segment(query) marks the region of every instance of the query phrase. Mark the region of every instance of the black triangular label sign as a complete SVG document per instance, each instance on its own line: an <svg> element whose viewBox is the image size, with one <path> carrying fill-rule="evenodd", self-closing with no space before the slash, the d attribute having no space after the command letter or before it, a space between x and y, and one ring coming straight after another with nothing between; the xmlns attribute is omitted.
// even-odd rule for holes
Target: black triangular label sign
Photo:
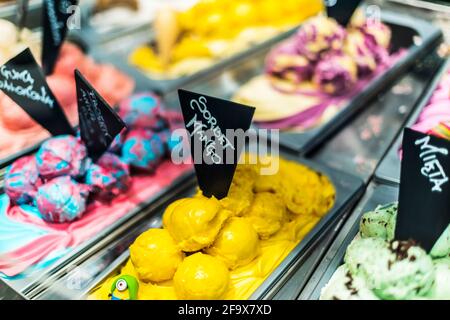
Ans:
<svg viewBox="0 0 450 320"><path fill-rule="evenodd" d="M182 111L191 146L191 153L199 186L205 196L209 197L214 196L220 200L227 196L245 140L244 134L250 127L255 109L247 106L216 98L183 90L178 91Z"/></svg>
<svg viewBox="0 0 450 320"><path fill-rule="evenodd" d="M350 21L356 9L362 1L360 0L326 0L325 3L328 16L335 19L339 24L345 27Z"/></svg>
<svg viewBox="0 0 450 320"><path fill-rule="evenodd" d="M450 169L450 141L433 136L428 135L406 128L404 132L403 145L403 155L401 167L401 178L399 198L399 208L396 229L396 238L400 240L415 239L425 250L430 250L450 223L450 183L449 179Z"/></svg>
<svg viewBox="0 0 450 320"><path fill-rule="evenodd" d="M25 50L0 67L0 89L25 111L38 123L53 135L74 134L74 131L54 95L51 91L40 68L29 49Z"/></svg>
<svg viewBox="0 0 450 320"><path fill-rule="evenodd" d="M107 150L115 137L125 128L125 124L119 116L87 81L78 70L75 70L75 74L77 93L78 110L79 118L80 135L87 148L89 156L95 161L101 157Z"/></svg>
<svg viewBox="0 0 450 320"><path fill-rule="evenodd" d="M43 19L43 23L44 31L43 29L42 54L42 63L45 74L48 75L52 73L62 45L67 33L67 21L73 13L70 11L70 7L75 5L79 2L76 0L44 0Z"/></svg>

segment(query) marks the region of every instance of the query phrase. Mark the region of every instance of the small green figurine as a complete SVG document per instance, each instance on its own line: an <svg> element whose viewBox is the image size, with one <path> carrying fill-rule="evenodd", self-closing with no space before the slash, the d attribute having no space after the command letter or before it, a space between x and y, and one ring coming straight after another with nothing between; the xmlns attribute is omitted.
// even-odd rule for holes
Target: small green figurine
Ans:
<svg viewBox="0 0 450 320"><path fill-rule="evenodd" d="M139 284L135 277L128 275L122 275L115 280L112 284L111 289L109 296L112 300L137 300L137 297L139 288Z"/></svg>

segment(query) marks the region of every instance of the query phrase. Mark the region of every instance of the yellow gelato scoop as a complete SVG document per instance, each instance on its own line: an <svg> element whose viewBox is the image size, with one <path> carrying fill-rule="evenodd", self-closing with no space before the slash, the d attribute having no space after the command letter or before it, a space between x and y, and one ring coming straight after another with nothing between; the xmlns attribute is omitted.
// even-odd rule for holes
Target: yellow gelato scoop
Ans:
<svg viewBox="0 0 450 320"><path fill-rule="evenodd" d="M262 192L255 195L254 202L245 215L261 238L266 239L278 231L279 231L286 218L286 208L281 198L274 194L269 192Z"/></svg>
<svg viewBox="0 0 450 320"><path fill-rule="evenodd" d="M201 197L181 199L171 204L166 210L163 217L163 224L182 251L189 252L195 252L211 245L214 241L226 219L231 215L230 211L224 209L218 200L214 197L208 198L201 196Z"/></svg>
<svg viewBox="0 0 450 320"><path fill-rule="evenodd" d="M201 253L196 253L186 258L179 267L174 277L174 287L178 298L188 300L199 300L222 299L228 288L230 280L230 275L228 270L224 263L215 257Z"/></svg>
<svg viewBox="0 0 450 320"><path fill-rule="evenodd" d="M260 246L258 234L246 218L230 218L222 229L213 245L207 249L207 253L220 259L231 269L250 263L260 252Z"/></svg>
<svg viewBox="0 0 450 320"><path fill-rule="evenodd" d="M140 235L130 247L130 254L131 260L140 279L145 282L159 282L172 279L178 266L182 261L184 257L183 252L179 249L167 230L161 229L149 229L149 230Z"/></svg>

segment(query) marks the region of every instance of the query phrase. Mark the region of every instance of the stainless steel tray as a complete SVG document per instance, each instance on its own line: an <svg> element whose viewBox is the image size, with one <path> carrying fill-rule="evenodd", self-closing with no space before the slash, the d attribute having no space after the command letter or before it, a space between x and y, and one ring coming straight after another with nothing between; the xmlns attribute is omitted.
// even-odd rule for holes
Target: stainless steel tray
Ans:
<svg viewBox="0 0 450 320"><path fill-rule="evenodd" d="M400 182L400 169L401 162L398 154L403 138L403 132L400 132L399 136L394 142L392 146L387 153L380 164L375 173L375 177L376 181L393 185L398 185ZM415 110L406 123L406 127L409 127L415 124L423 109L428 103L435 90L450 67L450 59L448 59L442 66L432 81L427 90L423 95L416 107Z"/></svg>
<svg viewBox="0 0 450 320"><path fill-rule="evenodd" d="M311 152L367 105L373 99L401 75L407 71L416 63L433 50L442 41L442 34L440 30L424 20L415 19L392 12L383 11L383 21L392 27L392 50L395 51L401 48L407 48L407 54L391 68L370 82L364 90L350 101L332 120L317 128L312 129L303 133L280 133L280 142L283 147L291 151L303 154ZM194 79L190 82L183 85L184 89L198 92L226 99L230 99L242 85L254 77L263 73L265 56L271 48L269 46L255 51L233 62L227 66L216 67L207 75L198 79ZM165 99L170 106L179 106L178 98L175 90L165 94Z"/></svg>
<svg viewBox="0 0 450 320"><path fill-rule="evenodd" d="M94 236L69 252L47 267L39 270L34 271L30 274L19 275L18 277L10 278L0 278L2 281L12 289L28 298L30 293L46 279L49 278L63 268L71 265L72 261L100 243L104 243L105 239L109 239L109 235L116 230L130 225L136 218L141 216L142 212L149 214L153 213L154 208L169 201L174 193L188 185L192 185L194 180L194 170L189 170L174 180L171 184L143 202L141 203L128 213Z"/></svg>
<svg viewBox="0 0 450 320"><path fill-rule="evenodd" d="M161 218L165 208L161 207L157 214L151 215L142 214L138 223L138 217L133 228L121 230L110 235L109 240L110 245L98 250L93 254L87 254L79 259L70 269L62 270L58 278L49 279L37 290L33 292L32 299L81 299L111 274L120 268L129 257L128 247L136 237L149 228L161 226ZM347 212L348 212L363 193L364 186L361 180L350 175L318 165L297 156L282 153L282 157L304 164L328 176L335 185L337 193L335 206L331 210L287 257L254 293L250 299L269 299L285 281L289 278L290 274L305 258L314 245L328 228L335 226L336 222ZM185 190L184 196L188 196L193 194L195 190L194 186ZM77 284L74 289L73 283Z"/></svg>
<svg viewBox="0 0 450 320"><path fill-rule="evenodd" d="M365 212L372 210L379 205L390 203L397 201L399 189L395 187L384 185L375 185L369 191L361 203L359 207L341 230L333 243L316 269L298 298L300 300L318 300L320 296L322 288L327 284L338 267L342 265L344 256L347 248L358 232L360 219Z"/></svg>

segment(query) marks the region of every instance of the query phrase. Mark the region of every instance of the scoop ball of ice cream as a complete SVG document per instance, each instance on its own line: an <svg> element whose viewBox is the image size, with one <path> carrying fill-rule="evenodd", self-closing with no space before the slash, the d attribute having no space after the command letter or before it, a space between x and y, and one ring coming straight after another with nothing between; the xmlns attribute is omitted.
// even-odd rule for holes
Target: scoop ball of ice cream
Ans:
<svg viewBox="0 0 450 320"><path fill-rule="evenodd" d="M122 148L122 159L131 166L137 169L147 171L154 171L164 156L166 151L164 142L159 135L152 131L143 129L135 129L128 133Z"/></svg>
<svg viewBox="0 0 450 320"><path fill-rule="evenodd" d="M39 187L36 198L36 204L44 220L48 222L59 223L71 222L81 217L86 209L86 202L89 195L89 188L85 185L78 183L68 176L64 176L62 177L58 177Z"/></svg>
<svg viewBox="0 0 450 320"><path fill-rule="evenodd" d="M390 45L392 36L392 32L390 28L386 25L380 21L373 20L367 19L360 29L367 37L368 42L370 43L375 47L380 47L388 49Z"/></svg>
<svg viewBox="0 0 450 320"><path fill-rule="evenodd" d="M231 269L250 263L259 253L260 247L258 234L250 223L244 218L239 218L236 217L228 219L212 246L206 250L207 253L220 259Z"/></svg>
<svg viewBox="0 0 450 320"><path fill-rule="evenodd" d="M362 77L371 74L375 70L377 66L376 55L371 49L368 45L365 36L362 32L356 30L348 33L348 35L345 41L344 52L352 57L355 61L357 65L358 69L358 76Z"/></svg>
<svg viewBox="0 0 450 320"><path fill-rule="evenodd" d="M341 95L347 93L352 88L353 88L357 81L357 67L355 61L349 56L338 54L330 54L323 59L318 63L314 72L313 81L323 92L332 95Z"/></svg>
<svg viewBox="0 0 450 320"><path fill-rule="evenodd" d="M80 139L70 135L62 135L49 139L43 143L36 154L36 160L39 173L42 178L46 180L65 175L69 175L74 178L82 177L85 173L90 161L87 155L87 149Z"/></svg>
<svg viewBox="0 0 450 320"><path fill-rule="evenodd" d="M91 165L87 171L85 180L87 184L91 186L96 195L99 199L109 201L123 193L129 189L131 181L128 165L121 160L117 155L110 153L105 153L96 163Z"/></svg>
<svg viewBox="0 0 450 320"><path fill-rule="evenodd" d="M34 156L27 156L20 158L8 167L5 177L5 191L13 204L24 204L32 202L36 195L37 189L41 182L36 165L36 161Z"/></svg>
<svg viewBox="0 0 450 320"><path fill-rule="evenodd" d="M301 26L295 37L295 39L299 53L312 61L319 61L323 54L329 51L340 50L343 46L346 34L346 30L339 25L335 20L324 16L318 16L308 20L308 21Z"/></svg>
<svg viewBox="0 0 450 320"><path fill-rule="evenodd" d="M384 63L387 61L389 54L389 49L391 41L392 36L391 30L388 26L379 21L373 20L366 20L366 22L361 26L358 29L364 37L364 41L366 45L372 53L377 63Z"/></svg>
<svg viewBox="0 0 450 320"><path fill-rule="evenodd" d="M312 75L313 68L309 60L299 53L297 47L296 42L291 40L287 40L271 51L266 59L265 71L271 76L278 78L287 80L297 84L310 79Z"/></svg>
<svg viewBox="0 0 450 320"><path fill-rule="evenodd" d="M228 269L223 262L216 258L202 253L196 253L184 259L184 260L180 265L174 276L174 285L176 294L179 299L192 300L214 300L223 298L229 286L230 276Z"/></svg>
<svg viewBox="0 0 450 320"><path fill-rule="evenodd" d="M410 241L394 241L390 243L380 238L357 238L350 245L347 250L345 257L345 261L351 273L362 276L366 279L368 285L379 298L390 300L397 300L410 299L417 296L422 296L428 292L433 285L434 277L434 269L431 257L422 249Z"/></svg>
<svg viewBox="0 0 450 320"><path fill-rule="evenodd" d="M364 214L361 219L360 224L360 232L361 236L365 238L372 237L380 238L389 241L394 239L398 204L394 203L383 206L378 206L374 211L370 211Z"/></svg>
<svg viewBox="0 0 450 320"><path fill-rule="evenodd" d="M127 99L123 100L119 105L119 114L129 128L138 128L151 129L155 131L162 130L166 125L164 119L160 116L161 110L161 102L158 96L151 93L142 93L133 95Z"/></svg>
<svg viewBox="0 0 450 320"><path fill-rule="evenodd" d="M163 229L150 229L139 236L130 247L130 254L131 260L140 279L145 282L159 282L172 279L178 267L183 260L184 256L183 252L179 249L167 230Z"/></svg>
<svg viewBox="0 0 450 320"><path fill-rule="evenodd" d="M218 200L214 197L208 198L200 196L195 198L187 198L179 200L171 204L166 210L163 217L163 224L177 244L184 252L195 252L210 246L214 241L219 233L226 219L230 216L230 212L224 209Z"/></svg>
<svg viewBox="0 0 450 320"><path fill-rule="evenodd" d="M282 200L275 194L268 192L262 192L256 194L253 202L249 209L245 212L245 216L262 239L268 238L281 229L286 217L286 208Z"/></svg>

